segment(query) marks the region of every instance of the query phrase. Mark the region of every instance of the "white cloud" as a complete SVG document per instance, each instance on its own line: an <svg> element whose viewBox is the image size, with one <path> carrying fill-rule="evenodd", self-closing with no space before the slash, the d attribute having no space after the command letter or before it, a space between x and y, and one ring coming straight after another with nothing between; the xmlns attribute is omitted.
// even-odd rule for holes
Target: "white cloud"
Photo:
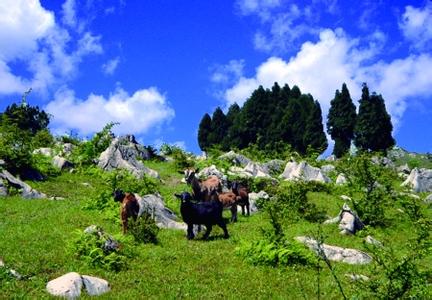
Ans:
<svg viewBox="0 0 432 300"><path fill-rule="evenodd" d="M115 58L110 60L104 64L102 65L102 69L103 73L107 75L111 75L114 74L114 73L117 68L120 61L119 57L117 57Z"/></svg>
<svg viewBox="0 0 432 300"><path fill-rule="evenodd" d="M225 65L219 65L214 68L214 71L211 77L211 81L215 83L228 83L236 80L242 76L243 74L244 64L244 60L231 60Z"/></svg>
<svg viewBox="0 0 432 300"><path fill-rule="evenodd" d="M77 24L76 8L76 4L75 0L67 0L63 3L62 8L63 17L62 20L65 25L67 25L72 28L75 28Z"/></svg>
<svg viewBox="0 0 432 300"><path fill-rule="evenodd" d="M80 31L73 35L74 39L68 30L56 22L53 13L43 8L38 0L2 0L0 6L0 94L6 94L21 93L31 87L37 92L46 95L49 88L55 88L74 77L80 64L85 56L104 53L101 43L101 36L95 36L89 31ZM76 24L76 9L74 1L67 0L63 5L63 22L71 26ZM10 65L17 62L22 63L29 75L18 76Z"/></svg>
<svg viewBox="0 0 432 300"><path fill-rule="evenodd" d="M150 129L155 129L172 119L176 115L164 96L156 88L152 87L151 88L138 90L131 95L121 88L118 88L111 94L107 98L101 95L90 94L85 100L77 99L73 91L69 89L63 89L58 91L55 95L54 100L47 105L45 110L54 116L51 123L53 131L58 134L63 134L73 129L83 135L87 135L101 130L108 122L119 122L120 124L113 129L117 134L146 134Z"/></svg>
<svg viewBox="0 0 432 300"><path fill-rule="evenodd" d="M267 10L277 7L281 5L281 1L279 0L237 0L236 4L240 11L243 15L248 15L257 13L259 14L263 14L267 12Z"/></svg>
<svg viewBox="0 0 432 300"><path fill-rule="evenodd" d="M429 49L432 45L432 3L428 2L423 8L416 8L412 6L406 6L405 11L399 24L400 28L401 28L406 39L412 42L415 47L419 49L423 49L425 48Z"/></svg>
<svg viewBox="0 0 432 300"><path fill-rule="evenodd" d="M311 93L321 104L324 114L328 111L330 100L334 97L335 89L340 89L343 82L347 84L354 102L360 98L361 84L366 81L371 92L376 91L384 96L387 108L393 119L395 126L399 122L409 101L414 97L426 97L432 95L432 56L428 54L414 55L388 63L384 62L372 63L371 59L380 51L380 42L384 38L379 32L371 36L367 47L359 47L359 40L347 37L343 31L339 29L335 31L325 30L320 33L320 40L316 43L307 42L302 45L301 50L287 61L277 57L271 57L257 68L255 76L249 78L241 77L238 82L225 92L225 99L228 105L235 102L242 104L259 85L269 88L277 81L281 85L286 83L292 86L297 84L304 93Z"/></svg>

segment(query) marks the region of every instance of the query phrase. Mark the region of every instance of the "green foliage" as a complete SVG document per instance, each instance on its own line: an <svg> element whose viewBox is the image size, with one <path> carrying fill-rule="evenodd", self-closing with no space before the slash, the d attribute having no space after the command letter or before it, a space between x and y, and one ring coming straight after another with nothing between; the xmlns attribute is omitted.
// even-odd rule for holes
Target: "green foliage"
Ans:
<svg viewBox="0 0 432 300"><path fill-rule="evenodd" d="M321 222L326 218L323 212L317 209L316 205L308 200L307 193L310 189L309 183L299 182L282 182L279 187L274 198L274 201L268 202L271 205L270 209L276 210L280 217L288 222L294 222L295 220L304 219L313 222Z"/></svg>
<svg viewBox="0 0 432 300"><path fill-rule="evenodd" d="M342 86L342 91L336 90L335 96L333 100L331 100L329 113L327 119L327 131L335 142L333 153L338 159L347 153L348 153L354 134L354 130L356 119L356 108L353 103L345 82Z"/></svg>
<svg viewBox="0 0 432 300"><path fill-rule="evenodd" d="M199 125L198 132L198 142L199 146L202 151L207 151L208 147L209 149L211 145L209 138L212 128L212 121L210 115L206 113L201 120Z"/></svg>
<svg viewBox="0 0 432 300"><path fill-rule="evenodd" d="M391 134L393 129L390 116L387 112L384 101L381 95L373 94L369 96L369 91L365 82L362 89L362 96L359 102L360 102L359 111L354 132L354 143L360 150L373 151L384 151L384 152L395 144L395 142Z"/></svg>
<svg viewBox="0 0 432 300"><path fill-rule="evenodd" d="M104 172L99 170L95 168L94 171L96 172L100 172L103 179L106 183L109 188L110 193L116 189L120 189L126 192L131 192L136 193L142 195L148 194L156 192L157 188L156 180L145 175L142 179L138 179L127 171L122 169L118 169L108 172Z"/></svg>
<svg viewBox="0 0 432 300"><path fill-rule="evenodd" d="M327 148L328 144L323 128L322 117L322 113L320 105L318 101L315 101L314 105L311 112L307 118L305 129L305 132L303 136L303 143L307 149L318 152L318 154L322 153Z"/></svg>
<svg viewBox="0 0 432 300"><path fill-rule="evenodd" d="M119 271L127 267L127 256L119 244L117 247L107 246L112 244L112 237L106 234L100 236L98 232L90 233L86 233L80 230L76 230L74 233L74 237L68 242L67 248L70 254L83 261L90 266L97 267L112 271Z"/></svg>
<svg viewBox="0 0 432 300"><path fill-rule="evenodd" d="M16 124L10 124L0 123L0 158L5 161L5 168L13 173L18 173L26 169L30 168L32 164L31 145L31 137L30 132L21 130Z"/></svg>
<svg viewBox="0 0 432 300"><path fill-rule="evenodd" d="M159 230L158 226L157 226L155 221L149 213L143 213L135 222L131 217L128 221L128 231L134 238L136 242L147 243L151 243L155 244L158 242L157 237Z"/></svg>
<svg viewBox="0 0 432 300"><path fill-rule="evenodd" d="M393 191L391 183L393 174L388 170L376 164L372 163L371 156L367 154L361 154L355 157L346 157L341 161L337 167L338 171L345 174L348 182L347 186L352 200L353 209L356 211L362 221L366 224L373 226L380 226L385 224L385 208L392 200Z"/></svg>
<svg viewBox="0 0 432 300"><path fill-rule="evenodd" d="M160 151L165 155L170 156L174 159L175 166L177 171L182 171L187 168L191 167L195 164L194 163L191 158L191 155L187 153L181 148L175 145L163 144L161 147Z"/></svg>
<svg viewBox="0 0 432 300"><path fill-rule="evenodd" d="M109 220L113 222L120 222L119 217L119 207L118 203L113 200L112 191L106 190L94 197L90 197L86 199L82 207L83 209L88 210L93 210L97 211L102 214L105 220Z"/></svg>
<svg viewBox="0 0 432 300"><path fill-rule="evenodd" d="M54 145L54 138L51 134L48 129L41 129L43 130L38 131L32 139L32 148L35 149L45 147L53 147Z"/></svg>
<svg viewBox="0 0 432 300"><path fill-rule="evenodd" d="M52 162L52 158L41 154L34 154L32 157L32 167L39 171L44 177L54 177L60 174L61 172L59 169L54 166Z"/></svg>
<svg viewBox="0 0 432 300"><path fill-rule="evenodd" d="M101 153L108 148L113 138L112 128L120 123L111 122L106 124L102 130L94 135L92 139L88 141L82 142L77 145L72 152L71 158L74 163L78 166L87 166L93 164L94 159L98 158Z"/></svg>

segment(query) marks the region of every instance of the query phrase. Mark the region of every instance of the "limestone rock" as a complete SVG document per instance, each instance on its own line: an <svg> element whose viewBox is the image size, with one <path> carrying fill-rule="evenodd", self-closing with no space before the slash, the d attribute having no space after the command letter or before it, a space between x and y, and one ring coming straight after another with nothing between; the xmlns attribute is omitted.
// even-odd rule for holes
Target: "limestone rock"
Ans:
<svg viewBox="0 0 432 300"><path fill-rule="evenodd" d="M81 294L81 290L83 285L83 282L81 277L78 273L74 272L70 272L49 282L46 287L47 291L52 295L61 297L69 299L74 299L78 298Z"/></svg>
<svg viewBox="0 0 432 300"><path fill-rule="evenodd" d="M87 292L91 296L97 296L105 293L110 290L109 284L106 280L95 277L85 275L81 275L75 272L70 272L47 283L46 289L51 295L61 297L68 299L75 299L80 297L83 286Z"/></svg>
<svg viewBox="0 0 432 300"><path fill-rule="evenodd" d="M34 154L40 154L48 157L52 157L54 154L54 152L52 148L49 148L45 147L43 148L39 148L34 150L33 153Z"/></svg>
<svg viewBox="0 0 432 300"><path fill-rule="evenodd" d="M109 291L110 289L109 283L106 280L91 276L86 275L82 275L81 277L84 286L88 295L93 296L97 296L105 293Z"/></svg>
<svg viewBox="0 0 432 300"><path fill-rule="evenodd" d="M234 166L229 169L228 174L243 177L268 178L272 178L261 165L254 162L250 162L243 168L242 168Z"/></svg>
<svg viewBox="0 0 432 300"><path fill-rule="evenodd" d="M336 179L336 185L343 185L347 183L347 180L344 174L341 173L341 175L340 173Z"/></svg>
<svg viewBox="0 0 432 300"><path fill-rule="evenodd" d="M396 168L397 172L399 172L405 174L410 174L411 170L408 165L407 163L405 164L400 166Z"/></svg>
<svg viewBox="0 0 432 300"><path fill-rule="evenodd" d="M104 251L110 252L118 250L120 246L119 242L116 240L110 235L104 232L104 230L100 227L96 225L91 225L84 229L84 233L86 234L90 234L95 235L98 239L103 241L104 245L102 247Z"/></svg>
<svg viewBox="0 0 432 300"><path fill-rule="evenodd" d="M365 239L365 242L372 245L381 247L383 246L382 243L371 236L369 235L367 235Z"/></svg>
<svg viewBox="0 0 432 300"><path fill-rule="evenodd" d="M431 169L427 169L421 168L422 169L414 168L411 172L407 179L400 185L410 187L414 190L413 191L418 193L421 192L432 192L432 171Z"/></svg>
<svg viewBox="0 0 432 300"><path fill-rule="evenodd" d="M219 155L219 159L223 159L228 160L232 162L237 165L242 166L246 166L249 162L250 164L251 160L243 155L235 153L234 151L230 151L230 152L224 154L220 156Z"/></svg>
<svg viewBox="0 0 432 300"><path fill-rule="evenodd" d="M319 245L318 241L306 236L299 236L295 238L295 239L309 247L313 251L318 255L323 256L332 261L342 262L350 264L367 264L371 262L373 258L366 253L356 249L346 248L324 244Z"/></svg>
<svg viewBox="0 0 432 300"><path fill-rule="evenodd" d="M143 196L142 197L136 193L135 196L138 202L140 209L138 214L139 216L146 212L153 216L155 219L157 226L161 228L170 228L175 229L186 230L187 228L186 224L182 222L177 222L178 218L170 209L166 208L162 197L158 194L151 194Z"/></svg>
<svg viewBox="0 0 432 300"><path fill-rule="evenodd" d="M21 194L23 198L30 199L35 199L46 198L46 195L37 191L29 186L28 184L15 177L6 170L2 170L0 173L0 180L3 179L3 181L7 181L9 185L21 190Z"/></svg>
<svg viewBox="0 0 432 300"><path fill-rule="evenodd" d="M331 181L319 168L313 167L304 161L300 163L294 162L288 162L285 167L284 172L279 176L286 180L297 180L312 181L316 181L324 183L327 183Z"/></svg>
<svg viewBox="0 0 432 300"><path fill-rule="evenodd" d="M353 274L349 273L344 275L346 276L353 281L368 281L370 278L364 275L358 274Z"/></svg>
<svg viewBox="0 0 432 300"><path fill-rule="evenodd" d="M149 159L151 154L141 145L137 144L133 136L123 136L118 138L113 139L109 147L103 152L101 154L98 161L98 166L105 171L110 171L116 169L125 169L138 178L143 178L144 174L155 178L159 178L159 174L155 171L145 166L139 159Z"/></svg>
<svg viewBox="0 0 432 300"><path fill-rule="evenodd" d="M342 208L342 209L336 217L325 221L324 224L328 224L337 223L339 222L339 227L341 235L342 234L354 234L359 230L363 229L364 228L364 224L363 223L355 212L351 210L349 206L345 203Z"/></svg>
<svg viewBox="0 0 432 300"><path fill-rule="evenodd" d="M326 174L324 175L329 176L331 172L335 171L335 166L334 166L330 164L325 164L327 165L324 165L320 168L323 174Z"/></svg>
<svg viewBox="0 0 432 300"><path fill-rule="evenodd" d="M64 143L62 146L62 154L67 157L71 154L72 154L72 152L75 147L73 144L69 143Z"/></svg>
<svg viewBox="0 0 432 300"><path fill-rule="evenodd" d="M425 203L428 204L432 203L432 194L431 194L427 196L424 200Z"/></svg>
<svg viewBox="0 0 432 300"><path fill-rule="evenodd" d="M53 165L59 169L62 170L66 169L71 168L74 166L73 163L69 161L64 158L57 155L53 157Z"/></svg>
<svg viewBox="0 0 432 300"><path fill-rule="evenodd" d="M273 160L271 160L262 164L261 163L262 170L263 168L264 173L271 174L279 174L283 171L285 162L283 160L275 159Z"/></svg>
<svg viewBox="0 0 432 300"><path fill-rule="evenodd" d="M253 192L248 194L249 195L250 209L250 214L252 214L258 212L258 208L256 204L258 200L265 199L265 200L269 199L269 195L264 191L261 191L257 193ZM241 208L242 207L238 206L238 212L241 213Z"/></svg>
<svg viewBox="0 0 432 300"><path fill-rule="evenodd" d="M7 196L8 194L8 190L3 181L4 180L0 180L0 196Z"/></svg>

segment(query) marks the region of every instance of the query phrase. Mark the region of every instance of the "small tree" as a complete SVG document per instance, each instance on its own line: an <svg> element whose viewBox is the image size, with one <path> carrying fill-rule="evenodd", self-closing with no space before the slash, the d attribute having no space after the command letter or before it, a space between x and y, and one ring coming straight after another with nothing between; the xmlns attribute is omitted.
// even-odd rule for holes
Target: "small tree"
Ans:
<svg viewBox="0 0 432 300"><path fill-rule="evenodd" d="M212 121L210 116L206 113L201 120L198 131L198 142L199 146L202 151L205 151L209 149L211 145L209 139L210 134L212 129Z"/></svg>

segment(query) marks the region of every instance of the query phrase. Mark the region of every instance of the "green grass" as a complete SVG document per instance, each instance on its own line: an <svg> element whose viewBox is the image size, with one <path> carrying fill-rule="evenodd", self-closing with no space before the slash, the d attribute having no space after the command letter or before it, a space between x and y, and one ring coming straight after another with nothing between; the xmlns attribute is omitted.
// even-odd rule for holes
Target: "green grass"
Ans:
<svg viewBox="0 0 432 300"><path fill-rule="evenodd" d="M121 235L121 226L119 220L115 222L105 219L104 215L94 210L81 209L87 199L97 196L104 183L99 179L89 175L64 173L60 176L44 182L30 184L50 196L61 196L67 199L58 201L42 200L25 200L18 197L0 198L0 256L7 265L25 276L24 280L0 280L0 298L16 298L37 299L50 298L44 288L48 281L71 271L103 278L110 282L112 290L99 298L106 299L294 299L317 299L317 273L314 268L298 267L277 268L247 264L234 251L242 243L261 238L261 228L269 228L268 216L263 212L249 217L239 216L239 222L227 225L231 237L227 240L222 238L223 231L215 226L208 241L197 239L189 242L182 231L161 230L158 236L159 241L157 245L130 244L135 255L129 262L129 268L117 273L87 266L65 250L74 230L97 224L113 235ZM180 183L181 175L176 173L172 163L149 162L145 164L161 173L162 181L157 188L169 207L178 213L180 204L172 194L189 189L186 185ZM398 214L395 207L390 207L392 221L389 227L368 230L372 235L396 248L404 249L412 231L402 215ZM353 248L363 249L363 233L356 236L341 236L336 224L322 227L326 243ZM347 295L352 296L358 293L359 286L350 282L344 274L351 273L370 275L372 271L370 266L354 266L341 263L335 264L336 274L340 279ZM335 216L343 203L338 194L308 193L309 199L330 216ZM323 269L320 280L320 291L322 299L341 299L336 284L327 268ZM285 227L286 234L290 237L317 233L318 224L300 221ZM224 212L225 217L229 218L229 212Z"/></svg>

